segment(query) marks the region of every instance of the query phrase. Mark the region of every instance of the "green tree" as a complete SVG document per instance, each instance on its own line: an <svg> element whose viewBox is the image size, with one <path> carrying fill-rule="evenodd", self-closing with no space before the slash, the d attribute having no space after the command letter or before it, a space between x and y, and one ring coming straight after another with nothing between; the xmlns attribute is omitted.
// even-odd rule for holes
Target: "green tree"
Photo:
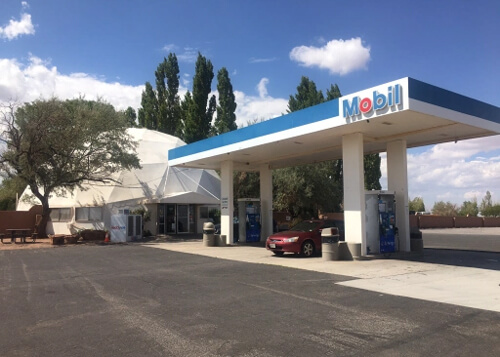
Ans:
<svg viewBox="0 0 500 357"><path fill-rule="evenodd" d="M3 128L0 139L6 147L0 154L0 169L9 177L16 177L25 182L42 206L42 219L39 230L40 235L45 235L45 227L50 215L49 198L52 194L72 190L76 187L81 187L83 182L98 182L115 181L113 174L124 169L140 168L139 160L134 150L136 144L126 132L127 120L123 114L118 112L109 104L99 101L88 101L80 99L62 101L57 99L38 100L18 108L11 104L3 109L0 117Z"/></svg>
<svg viewBox="0 0 500 357"><path fill-rule="evenodd" d="M370 190L380 190L381 188L380 180L381 176L381 172L380 168L381 160L380 156L377 152L376 154L368 154L364 156L364 169L365 189Z"/></svg>
<svg viewBox="0 0 500 357"><path fill-rule="evenodd" d="M306 219L317 216L319 210L325 212L338 211L342 201L342 192L339 188L339 182L333 179L332 174L332 162L305 165L275 170L273 174L273 184L275 195L273 201L273 205L276 209L290 212L294 215Z"/></svg>
<svg viewBox="0 0 500 357"><path fill-rule="evenodd" d="M159 63L155 72L155 81L156 91L149 82L146 82L145 89L142 94L141 107L139 110L139 124L149 129L156 130L178 137L182 130L180 123L180 101L178 93L179 85L179 68L176 54L170 53L169 56Z"/></svg>
<svg viewBox="0 0 500 357"><path fill-rule="evenodd" d="M473 201L464 201L460 208L459 207L458 214L460 216L474 216L474 217L478 216L479 212L478 204L476 199L471 200Z"/></svg>
<svg viewBox="0 0 500 357"><path fill-rule="evenodd" d="M162 67L162 75L165 80L166 78L166 88L164 80L162 84L161 82L162 87L165 106L163 110L163 114L160 127L160 131L164 132L171 135L178 136L182 133L182 128L180 124L180 99L178 93L180 76L179 73L180 72L176 55L171 52L166 60L165 58Z"/></svg>
<svg viewBox="0 0 500 357"><path fill-rule="evenodd" d="M233 176L233 189L235 201L239 198L254 198L260 196L260 182L259 173L255 172L234 171Z"/></svg>
<svg viewBox="0 0 500 357"><path fill-rule="evenodd" d="M327 101L342 97L341 96L341 93L339 88L337 84L334 85L332 84L326 93L327 95L326 101L327 99Z"/></svg>
<svg viewBox="0 0 500 357"><path fill-rule="evenodd" d="M322 90L318 91L315 83L307 77L302 76L300 84L297 88L297 92L294 96L290 96L288 104L288 113L294 112L312 106L319 104L324 102L324 97L321 91Z"/></svg>
<svg viewBox="0 0 500 357"><path fill-rule="evenodd" d="M486 215L490 213L488 212L493 206L493 204L491 195L490 191L487 191L480 205L479 209L481 213L482 216L488 216Z"/></svg>
<svg viewBox="0 0 500 357"><path fill-rule="evenodd" d="M487 208L484 212L481 212L481 214L485 217L500 217L500 204L493 204L492 206Z"/></svg>
<svg viewBox="0 0 500 357"><path fill-rule="evenodd" d="M500 204L493 203L492 199L491 194L488 190L485 196L482 200L479 210L482 216L487 217L499 217L500 215Z"/></svg>
<svg viewBox="0 0 500 357"><path fill-rule="evenodd" d="M19 197L22 194L26 187L26 183L21 179L17 177L8 178L7 176L0 184L0 210L16 210L16 193Z"/></svg>
<svg viewBox="0 0 500 357"><path fill-rule="evenodd" d="M308 218L317 216L318 210L327 211L339 211L342 201L342 188L341 175L338 170L342 165L340 160L274 170L273 175L274 196L273 204L276 209L288 211L297 216ZM322 103L326 100L321 91L317 90L316 84L307 77L302 77L296 94L290 97L288 104L288 112L293 112ZM329 96L340 95L340 91L336 92L331 90Z"/></svg>
<svg viewBox="0 0 500 357"><path fill-rule="evenodd" d="M157 130L158 126L158 114L157 116L158 108L158 102L154 91L152 86L149 82L145 82L145 89L142 93L141 102L141 107L138 111L138 118L140 126L148 129Z"/></svg>
<svg viewBox="0 0 500 357"><path fill-rule="evenodd" d="M219 95L219 104L217 107L217 116L214 123L214 128L215 136L227 132L232 131L237 129L235 111L237 106L232 86L227 69L224 67L218 72L217 79L218 81L217 88Z"/></svg>
<svg viewBox="0 0 500 357"><path fill-rule="evenodd" d="M444 216L450 216L452 217L457 216L458 210L456 205L449 202L440 201L435 203L432 209L432 213L433 215Z"/></svg>
<svg viewBox="0 0 500 357"><path fill-rule="evenodd" d="M409 211L420 212L425 212L425 205L422 197L416 197L412 200L409 200Z"/></svg>
<svg viewBox="0 0 500 357"><path fill-rule="evenodd" d="M133 108L129 106L125 111L124 114L127 121L129 127L137 127L137 123L136 121L137 117L136 112Z"/></svg>
<svg viewBox="0 0 500 357"><path fill-rule="evenodd" d="M185 114L184 133L184 140L188 143L190 143L204 139L208 137L210 133L213 116L216 109L216 100L214 94L209 100L209 95L211 91L211 85L214 75L212 63L199 53L195 68L195 74L193 78L193 89L191 95L191 100L187 108L187 113Z"/></svg>

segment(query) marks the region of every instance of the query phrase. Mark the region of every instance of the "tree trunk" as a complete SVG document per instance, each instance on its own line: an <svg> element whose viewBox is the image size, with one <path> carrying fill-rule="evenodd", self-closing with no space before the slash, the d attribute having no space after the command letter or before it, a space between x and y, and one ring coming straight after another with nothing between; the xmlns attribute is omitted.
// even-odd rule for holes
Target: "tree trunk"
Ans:
<svg viewBox="0 0 500 357"><path fill-rule="evenodd" d="M49 205L48 198L43 197L41 201L42 205L42 218L40 223L37 229L38 237L47 237L46 228L46 226L50 217L50 209Z"/></svg>

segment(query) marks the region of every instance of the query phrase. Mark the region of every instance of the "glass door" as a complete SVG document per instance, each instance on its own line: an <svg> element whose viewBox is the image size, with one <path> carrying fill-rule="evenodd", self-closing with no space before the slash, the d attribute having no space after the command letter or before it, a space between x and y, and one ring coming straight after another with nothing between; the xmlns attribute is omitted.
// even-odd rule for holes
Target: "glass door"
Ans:
<svg viewBox="0 0 500 357"><path fill-rule="evenodd" d="M158 204L158 234L166 234L165 225L165 205L163 204Z"/></svg>
<svg viewBox="0 0 500 357"><path fill-rule="evenodd" d="M174 204L167 204L166 207L166 229L167 233L177 233L176 226L176 205Z"/></svg>
<svg viewBox="0 0 500 357"><path fill-rule="evenodd" d="M177 229L178 233L185 233L189 232L189 227L190 229L189 222L189 205L177 205Z"/></svg>

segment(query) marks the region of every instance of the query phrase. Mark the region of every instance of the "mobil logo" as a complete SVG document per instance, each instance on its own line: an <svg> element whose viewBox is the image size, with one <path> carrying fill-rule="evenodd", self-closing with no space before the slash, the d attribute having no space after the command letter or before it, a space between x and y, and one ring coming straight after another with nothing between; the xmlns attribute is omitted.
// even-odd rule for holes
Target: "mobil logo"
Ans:
<svg viewBox="0 0 500 357"><path fill-rule="evenodd" d="M342 101L343 109L343 114L344 118L353 117L370 114L370 113L379 111L388 107L394 107L402 104L402 86L398 84L387 87L387 93L385 94L378 91L374 90L371 97L359 98L361 97L354 97L351 99L346 99Z"/></svg>

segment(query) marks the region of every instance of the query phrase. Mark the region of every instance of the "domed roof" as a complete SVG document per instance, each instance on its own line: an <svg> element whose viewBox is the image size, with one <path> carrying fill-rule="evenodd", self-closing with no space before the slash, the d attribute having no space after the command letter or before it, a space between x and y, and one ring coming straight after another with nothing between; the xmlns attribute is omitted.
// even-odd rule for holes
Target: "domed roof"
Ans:
<svg viewBox="0 0 500 357"><path fill-rule="evenodd" d="M126 207L146 203L180 203L203 204L218 204L220 196L220 179L216 171L173 167L168 166L168 150L186 144L181 140L174 136L142 128L130 128L126 130L138 144L136 149L142 168L122 171L113 176L120 183L86 183L83 190L76 188L73 193L51 197L49 203L52 208L61 207L74 207L112 205L114 207ZM24 202L23 198L32 192L28 189L23 193L17 210L27 210L32 206L32 202Z"/></svg>

